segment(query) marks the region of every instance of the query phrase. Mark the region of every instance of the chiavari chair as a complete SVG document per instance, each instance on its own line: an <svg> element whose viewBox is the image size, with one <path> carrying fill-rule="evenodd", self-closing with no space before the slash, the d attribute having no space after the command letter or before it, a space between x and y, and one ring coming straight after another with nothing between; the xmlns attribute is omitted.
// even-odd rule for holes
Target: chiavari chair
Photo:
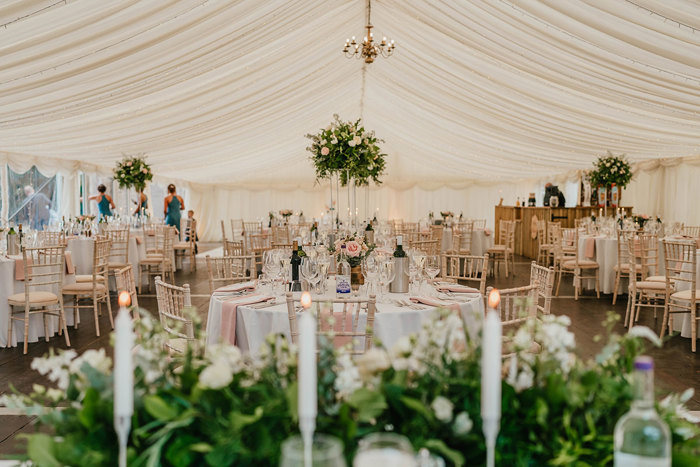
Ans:
<svg viewBox="0 0 700 467"><path fill-rule="evenodd" d="M442 255L441 279L446 281L457 282L464 281L468 283L473 283L473 286L483 295L485 291L486 282L486 278L488 270L488 253L481 256L474 256L450 253L446 253Z"/></svg>
<svg viewBox="0 0 700 467"><path fill-rule="evenodd" d="M206 259L210 292L212 295L217 288L236 283L244 282L254 279L255 263L255 259L253 255L247 256L236 256L212 257L207 254Z"/></svg>
<svg viewBox="0 0 700 467"><path fill-rule="evenodd" d="M191 296L189 284L186 284L181 287L165 283L158 275L155 279L158 309L161 324L169 337L165 345L166 349L171 353L184 354L189 343L196 343L196 339L194 333L194 324L192 318L187 316L183 312L183 307L191 307Z"/></svg>
<svg viewBox="0 0 700 467"><path fill-rule="evenodd" d="M546 267L539 265L534 261L531 264L530 285L537 284L537 298L536 302L538 311L545 315L550 314L551 308L551 303L553 292L555 277L555 271L553 267Z"/></svg>
<svg viewBox="0 0 700 467"><path fill-rule="evenodd" d="M697 309L699 290L697 290L697 243L693 240L675 240L663 239L666 276L666 292L663 321L660 337L663 337L668 326L669 332L673 327L673 315L680 313L689 313L691 323L691 352L696 352L697 329L698 319Z"/></svg>

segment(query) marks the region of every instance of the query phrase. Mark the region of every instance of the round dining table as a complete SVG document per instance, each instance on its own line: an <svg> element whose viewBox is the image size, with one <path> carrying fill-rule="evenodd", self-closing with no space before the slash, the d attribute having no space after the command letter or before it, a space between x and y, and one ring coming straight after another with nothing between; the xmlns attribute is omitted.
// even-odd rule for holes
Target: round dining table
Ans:
<svg viewBox="0 0 700 467"><path fill-rule="evenodd" d="M67 246L66 250L71 252L74 265L78 274L92 274L93 268L94 244L94 238L81 236L79 237L69 237L67 240ZM133 236L129 237L129 251L128 258L134 272L136 283L140 284L140 273L139 262L146 258L146 248L144 242L139 240ZM116 290L116 285L113 277L110 277L110 290Z"/></svg>
<svg viewBox="0 0 700 467"><path fill-rule="evenodd" d="M494 237L489 229L473 229L472 234L470 255L477 256L483 256L494 244ZM442 238L442 252L452 251L453 247L453 229L447 227L443 229Z"/></svg>
<svg viewBox="0 0 700 467"><path fill-rule="evenodd" d="M285 296L279 296L267 302L242 304L234 307L225 306L226 301L239 300L230 294L214 292L210 300L206 329L206 345L209 346L224 342L234 343L244 352L256 355L269 334L282 334L290 338L290 325ZM430 319L438 307L411 302L408 294L387 294L376 306L373 336L389 349L402 337L417 333L421 328L423 321ZM480 294L459 293L440 300L446 308L458 309L471 336L476 338L484 311L483 299ZM364 309L359 315L358 329L365 329L367 314ZM321 303L335 297L326 295L313 297L314 300ZM335 304L334 312L342 310L342 304ZM253 296L259 292L251 290L249 295ZM256 302L254 298L246 302ZM235 318L229 315L235 312ZM266 298L263 293L259 298Z"/></svg>

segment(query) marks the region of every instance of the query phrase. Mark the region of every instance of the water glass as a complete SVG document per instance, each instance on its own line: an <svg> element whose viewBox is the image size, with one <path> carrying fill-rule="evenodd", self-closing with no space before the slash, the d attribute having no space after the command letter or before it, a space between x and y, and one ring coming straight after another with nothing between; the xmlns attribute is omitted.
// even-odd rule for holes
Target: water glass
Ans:
<svg viewBox="0 0 700 467"><path fill-rule="evenodd" d="M417 464L412 446L407 438L401 435L393 433L373 433L360 440L358 450L353 462L353 467L415 467Z"/></svg>
<svg viewBox="0 0 700 467"><path fill-rule="evenodd" d="M310 465L314 467L346 467L342 442L337 438L331 436L320 434L315 434L313 439L311 456L312 460ZM302 439L300 435L295 435L284 441L282 445L282 453L280 463L280 467L303 467L306 465L304 461L304 447Z"/></svg>

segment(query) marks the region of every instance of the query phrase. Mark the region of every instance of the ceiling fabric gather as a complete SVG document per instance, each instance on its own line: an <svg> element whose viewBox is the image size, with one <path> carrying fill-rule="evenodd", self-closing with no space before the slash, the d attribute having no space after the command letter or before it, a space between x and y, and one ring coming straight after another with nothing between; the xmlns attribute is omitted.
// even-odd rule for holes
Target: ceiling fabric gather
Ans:
<svg viewBox="0 0 700 467"><path fill-rule="evenodd" d="M438 0L374 0L371 7L375 36L387 35L397 41L396 53L364 67L362 61L344 59L341 49L347 38L364 30L365 0L245 0L234 2L197 0L92 2L88 0L7 0L0 7L0 151L111 167L124 154L146 154L158 175L199 184L216 183L234 186L310 186L314 173L307 156L305 134L326 126L335 112L345 119L362 118L385 142L382 147L390 156L386 183L394 187L457 186L568 174L589 167L594 158L607 150L628 155L634 162L700 155L700 4L693 0L591 2L584 0L497 0L490 2Z"/></svg>

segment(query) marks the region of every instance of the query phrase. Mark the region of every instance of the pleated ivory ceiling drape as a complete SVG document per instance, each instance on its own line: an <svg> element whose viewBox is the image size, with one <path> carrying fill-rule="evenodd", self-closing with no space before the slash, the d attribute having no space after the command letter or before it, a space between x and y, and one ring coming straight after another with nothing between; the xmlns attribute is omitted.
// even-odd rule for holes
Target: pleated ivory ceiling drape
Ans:
<svg viewBox="0 0 700 467"><path fill-rule="evenodd" d="M194 206L222 217L256 217L283 206L264 205L261 199L280 199L288 208L321 210L325 195L318 191L296 208L288 193L313 191L313 170L305 152L305 134L326 125L334 112L349 120L360 117L386 141L383 147L390 156L385 190L377 192L376 207L388 211L395 202L404 216L422 215L427 206L455 204L489 212L502 193L525 196L538 180L573 176L573 171L589 168L592 160L607 150L626 154L634 162L700 155L700 4L693 0L621 0L598 2L579 0L496 0L488 2L440 0L373 0L371 16L377 38L386 35L398 41L397 54L369 65L342 57L340 50L347 36L363 34L364 0L173 1L5 0L0 7L0 149L13 164L61 166L56 159L108 169L124 154L146 154L160 178L189 183ZM694 214L670 197L678 182L696 171L663 167L638 179L661 183L667 200L654 204L632 186L626 199L639 199L643 209L687 217ZM210 192L227 208L208 205ZM477 200L489 206L470 207ZM697 184L688 184L697 196Z"/></svg>

